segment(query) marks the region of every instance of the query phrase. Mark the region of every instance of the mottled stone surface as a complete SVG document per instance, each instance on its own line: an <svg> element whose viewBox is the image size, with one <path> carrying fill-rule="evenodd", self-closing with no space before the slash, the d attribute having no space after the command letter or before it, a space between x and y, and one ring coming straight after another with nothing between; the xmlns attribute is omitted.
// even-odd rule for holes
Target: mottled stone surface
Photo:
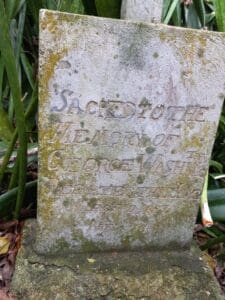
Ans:
<svg viewBox="0 0 225 300"><path fill-rule="evenodd" d="M212 272L204 263L204 258L199 256L199 253L194 250L190 253L185 251L179 252L172 252L166 251L158 252L136 252L93 254L76 254L67 256L66 259L46 256L38 256L32 248L36 225L34 222L29 222L24 233L23 245L18 254L16 268L11 288L11 292L18 297L18 300L114 300L192 300L219 300L225 299L221 292Z"/></svg>
<svg viewBox="0 0 225 300"><path fill-rule="evenodd" d="M75 15L48 11L43 10L41 14L40 30L39 161L38 224L36 250L40 253L63 254L75 251L80 252L119 249L147 249L156 247L179 248L189 246L196 217L203 183L216 131L224 95L225 67L225 43L224 34L167 27L162 25L156 25Z"/></svg>
<svg viewBox="0 0 225 300"><path fill-rule="evenodd" d="M158 23L161 21L161 17L163 5L163 0L124 0L122 1L121 12L121 18L124 19L129 19L148 22Z"/></svg>

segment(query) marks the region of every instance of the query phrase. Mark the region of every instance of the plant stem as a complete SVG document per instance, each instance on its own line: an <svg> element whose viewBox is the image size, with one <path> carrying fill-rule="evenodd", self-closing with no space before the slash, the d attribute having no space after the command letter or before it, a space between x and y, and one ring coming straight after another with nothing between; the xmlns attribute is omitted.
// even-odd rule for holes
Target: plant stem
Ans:
<svg viewBox="0 0 225 300"><path fill-rule="evenodd" d="M208 171L205 177L205 179L202 193L201 198L200 205L202 217L202 224L207 227L209 227L213 225L213 221L211 216L208 204L207 190L208 186Z"/></svg>

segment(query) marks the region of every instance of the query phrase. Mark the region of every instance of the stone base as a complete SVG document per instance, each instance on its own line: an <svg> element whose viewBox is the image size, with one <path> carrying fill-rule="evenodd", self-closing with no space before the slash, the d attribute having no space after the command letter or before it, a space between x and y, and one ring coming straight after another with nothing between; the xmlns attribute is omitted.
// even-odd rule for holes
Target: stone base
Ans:
<svg viewBox="0 0 225 300"><path fill-rule="evenodd" d="M49 300L78 300L87 299L91 300L138 299L164 300L175 299L200 299L204 300L209 299L225 299L222 295L219 287L211 271L205 264L203 260L199 255L198 250L194 249L190 252L169 252L165 251L157 252L102 253L94 254L81 254L68 257L54 257L38 256L32 248L34 242L36 222L32 220L28 222L24 231L23 243L18 255L17 260L16 268L12 283L12 293L20 299Z"/></svg>

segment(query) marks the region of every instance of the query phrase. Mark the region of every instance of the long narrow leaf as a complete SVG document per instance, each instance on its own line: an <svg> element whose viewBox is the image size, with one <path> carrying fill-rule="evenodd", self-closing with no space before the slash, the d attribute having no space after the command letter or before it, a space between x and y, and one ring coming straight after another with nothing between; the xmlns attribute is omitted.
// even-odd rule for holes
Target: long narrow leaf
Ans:
<svg viewBox="0 0 225 300"><path fill-rule="evenodd" d="M178 5L179 0L174 0L172 3L166 16L163 23L166 24L168 24L175 10L177 5Z"/></svg>
<svg viewBox="0 0 225 300"><path fill-rule="evenodd" d="M225 1L223 0L214 0L215 10L216 15L216 19L218 30L224 32L225 30Z"/></svg>
<svg viewBox="0 0 225 300"><path fill-rule="evenodd" d="M19 16L18 27L17 34L16 51L16 62L18 65L20 56L22 41L23 37L23 33L25 21L26 11L26 3L24 3L23 7L21 9Z"/></svg>
<svg viewBox="0 0 225 300"><path fill-rule="evenodd" d="M162 19L162 23L164 21L167 14L170 6L173 0L164 0L163 2L163 6Z"/></svg>
<svg viewBox="0 0 225 300"><path fill-rule="evenodd" d="M6 112L4 111L2 107L0 107L0 140L3 139L1 140L7 141L7 142L11 140L13 133L13 128L8 118L8 116Z"/></svg>
<svg viewBox="0 0 225 300"><path fill-rule="evenodd" d="M11 141L4 156L4 157L0 170L0 185L1 183L6 169L13 151L15 144L17 140L18 134L18 130L16 129L14 133ZM38 97L37 96L37 84L34 88L31 100L28 106L25 114L25 118L28 119L36 112L37 106Z"/></svg>
<svg viewBox="0 0 225 300"><path fill-rule="evenodd" d="M14 53L13 54L12 46L10 41L8 24L3 0L0 0L0 39L1 41L0 46L0 50L3 58L13 98L15 110L16 118L16 123L18 131L19 142L20 146L18 153L20 165L19 178L18 192L15 211L15 217L18 219L23 200L26 177L26 171L27 159L26 155L27 151L27 143L24 111L22 102L21 101L21 95L20 84L17 75L17 71Z"/></svg>
<svg viewBox="0 0 225 300"><path fill-rule="evenodd" d="M0 106L2 109L2 98L3 90L2 92L3 87L3 83L4 69L4 65L2 57L0 55Z"/></svg>
<svg viewBox="0 0 225 300"><path fill-rule="evenodd" d="M206 18L206 14L205 10L204 1L202 0L194 0L194 5L196 9L196 11L201 22L203 28L204 27L205 27Z"/></svg>
<svg viewBox="0 0 225 300"><path fill-rule="evenodd" d="M27 57L24 53L25 52L21 52L21 60L24 72L25 72L27 79L32 88L34 88L33 71L33 69Z"/></svg>

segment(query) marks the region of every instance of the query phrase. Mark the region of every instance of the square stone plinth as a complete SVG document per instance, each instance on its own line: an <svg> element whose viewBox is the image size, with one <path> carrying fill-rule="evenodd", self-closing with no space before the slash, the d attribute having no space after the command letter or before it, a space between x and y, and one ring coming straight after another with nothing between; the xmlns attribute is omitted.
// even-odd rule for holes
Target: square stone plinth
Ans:
<svg viewBox="0 0 225 300"><path fill-rule="evenodd" d="M195 300L214 300L225 299L221 292L212 272L207 266L197 250L193 248L191 252L184 251L178 252L161 251L159 252L119 252L96 254L77 254L66 256L62 252L60 257L37 255L32 247L34 243L36 223L35 221L29 221L24 232L23 244L18 254L16 268L12 284L12 292L21 300L117 300L135 300L139 299L146 300Z"/></svg>

